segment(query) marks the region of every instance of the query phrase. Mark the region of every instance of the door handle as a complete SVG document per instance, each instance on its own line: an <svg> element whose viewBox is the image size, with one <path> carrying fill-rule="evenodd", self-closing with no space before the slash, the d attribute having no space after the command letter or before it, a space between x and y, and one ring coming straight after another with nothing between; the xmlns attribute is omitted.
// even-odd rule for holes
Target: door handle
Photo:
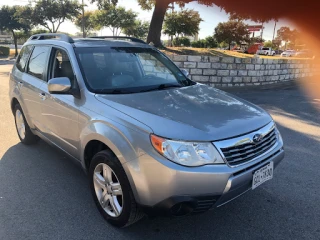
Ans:
<svg viewBox="0 0 320 240"><path fill-rule="evenodd" d="M46 100L46 94L44 93L40 93L39 96L42 100Z"/></svg>
<svg viewBox="0 0 320 240"><path fill-rule="evenodd" d="M23 86L23 82L19 81L18 84L19 87L22 87Z"/></svg>

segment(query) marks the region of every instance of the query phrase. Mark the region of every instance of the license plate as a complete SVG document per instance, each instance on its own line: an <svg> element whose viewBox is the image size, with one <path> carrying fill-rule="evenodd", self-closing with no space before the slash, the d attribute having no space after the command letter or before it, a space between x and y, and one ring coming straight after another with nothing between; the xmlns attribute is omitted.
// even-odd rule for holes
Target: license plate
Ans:
<svg viewBox="0 0 320 240"><path fill-rule="evenodd" d="M263 183L267 181L272 179L273 177L273 162L270 162L269 164L261 168L254 172L252 184L252 190L256 188L262 184Z"/></svg>

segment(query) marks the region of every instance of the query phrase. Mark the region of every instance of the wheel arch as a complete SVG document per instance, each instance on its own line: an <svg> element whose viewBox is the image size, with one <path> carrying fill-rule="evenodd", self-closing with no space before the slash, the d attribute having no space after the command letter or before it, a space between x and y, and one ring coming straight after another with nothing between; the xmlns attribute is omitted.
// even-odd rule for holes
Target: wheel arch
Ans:
<svg viewBox="0 0 320 240"><path fill-rule="evenodd" d="M13 97L11 100L11 109L12 113L14 113L14 109L17 104L19 104L21 107L21 105L18 100L17 98Z"/></svg>
<svg viewBox="0 0 320 240"><path fill-rule="evenodd" d="M119 124L112 124L108 122L100 121L92 121L84 128L80 134L80 144L81 148L80 159L84 168L87 169L88 165L88 161L93 157L92 154L88 154L88 151L98 151L95 149L107 149L113 152L113 154L117 157L121 164L123 164L129 161L137 159L141 154L136 145L134 140L138 138L137 132ZM98 147L94 146L97 145Z"/></svg>

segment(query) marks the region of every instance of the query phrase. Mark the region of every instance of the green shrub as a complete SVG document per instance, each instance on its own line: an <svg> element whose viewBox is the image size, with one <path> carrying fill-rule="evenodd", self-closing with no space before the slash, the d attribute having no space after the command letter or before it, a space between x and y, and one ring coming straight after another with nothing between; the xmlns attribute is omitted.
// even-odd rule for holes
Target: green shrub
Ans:
<svg viewBox="0 0 320 240"><path fill-rule="evenodd" d="M5 57L9 56L10 50L10 48L9 47L1 46L0 47L0 56L5 56Z"/></svg>
<svg viewBox="0 0 320 240"><path fill-rule="evenodd" d="M209 36L209 37L206 38L201 40L195 41L191 43L191 46L195 48L216 48L218 45L215 39L214 38Z"/></svg>
<svg viewBox="0 0 320 240"><path fill-rule="evenodd" d="M191 46L191 42L189 38L183 37L179 37L181 38L175 38L173 41L173 45L177 47L178 47L182 46L187 47Z"/></svg>
<svg viewBox="0 0 320 240"><path fill-rule="evenodd" d="M199 41L195 41L191 43L191 46L194 48L204 48L204 40L197 40Z"/></svg>

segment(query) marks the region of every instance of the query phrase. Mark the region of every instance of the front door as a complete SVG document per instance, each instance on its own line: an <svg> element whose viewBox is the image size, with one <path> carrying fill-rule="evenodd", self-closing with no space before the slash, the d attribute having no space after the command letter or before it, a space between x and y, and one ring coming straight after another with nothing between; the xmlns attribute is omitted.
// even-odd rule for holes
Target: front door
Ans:
<svg viewBox="0 0 320 240"><path fill-rule="evenodd" d="M43 98L41 109L42 115L43 133L48 139L73 156L78 158L79 154L79 135L78 112L77 102L80 101L72 95L68 95L50 94L48 90L48 83L46 82L41 87L41 91L44 97ZM72 63L66 51L62 49L53 47L52 50L48 73L48 80L57 77L68 77L73 85L76 79L72 66Z"/></svg>

